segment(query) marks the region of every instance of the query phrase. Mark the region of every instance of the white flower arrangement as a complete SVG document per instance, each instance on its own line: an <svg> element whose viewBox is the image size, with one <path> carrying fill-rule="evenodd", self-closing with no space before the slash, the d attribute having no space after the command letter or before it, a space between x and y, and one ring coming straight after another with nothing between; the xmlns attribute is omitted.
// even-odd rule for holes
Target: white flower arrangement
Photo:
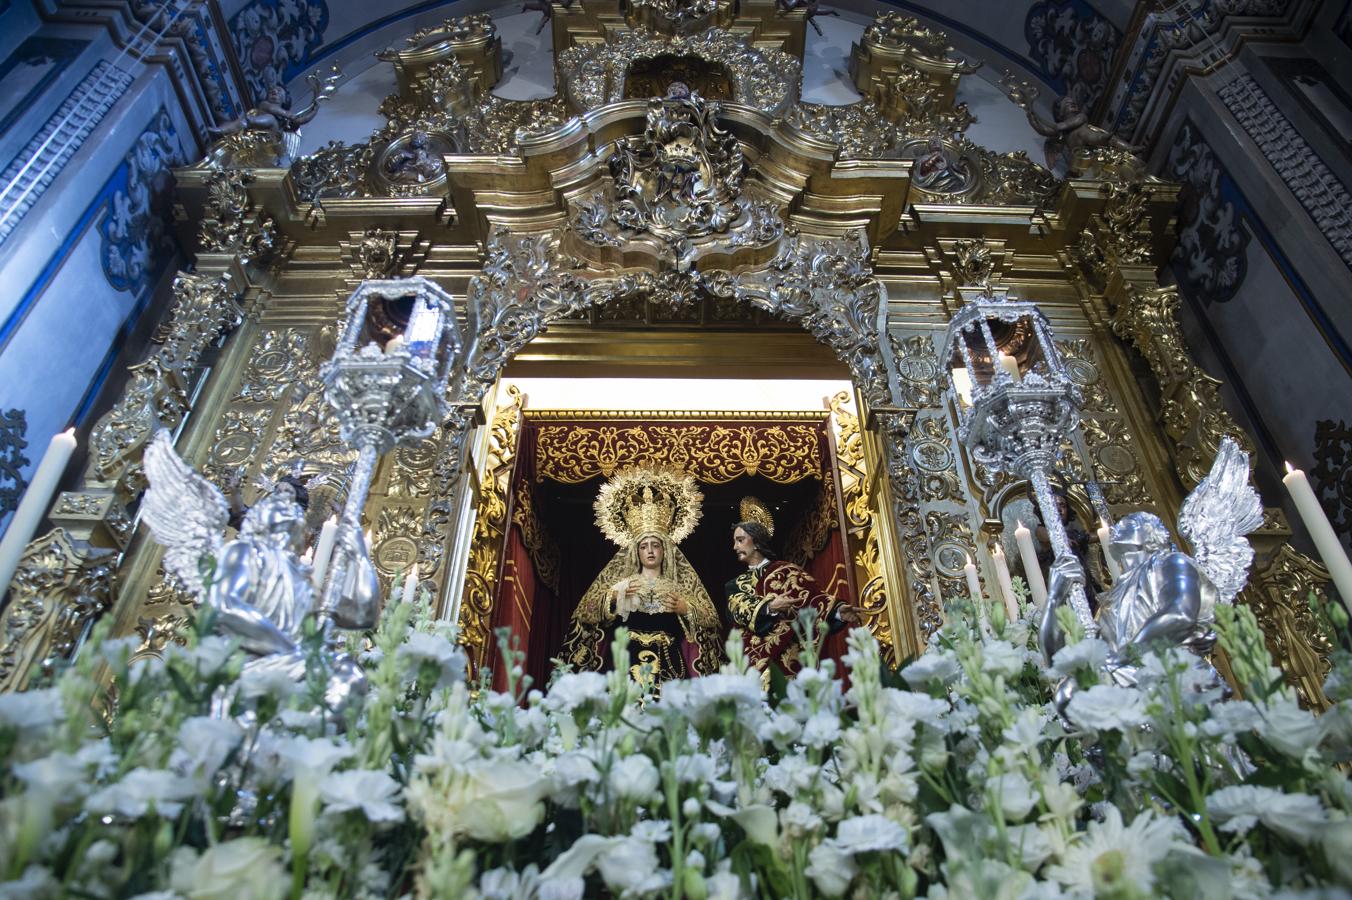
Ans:
<svg viewBox="0 0 1352 900"><path fill-rule="evenodd" d="M807 649L802 672L781 695L768 696L733 638L729 664L717 675L664 685L660 696L647 696L621 673L558 673L549 691L532 691L519 654L500 641L512 688L504 694L466 681L465 655L450 637L393 603L361 655L368 665L369 691L341 721L323 706L323 676L288 684L249 668L231 645L208 636L153 663L137 660L128 641L92 643L52 686L0 697L0 897L80 896L171 898L467 897L572 900L605 892L614 897L1053 897L1334 896L1352 887L1352 788L1340 766L1352 753L1352 666L1345 651L1334 652L1329 694L1339 702L1322 717L1308 712L1274 672L1252 617L1244 608L1218 610L1218 629L1245 699L1223 699L1198 677L1189 657L1172 651L1142 659L1138 686L1121 686L1104 674L1102 644L1085 639L1061 649L1050 668L1037 663L1028 622L970 623L955 613L924 656L889 674L868 631L849 635L849 690L830 661ZM115 715L101 718L96 668L107 662L119 690ZM1051 688L1063 676L1075 680L1062 720Z"/></svg>

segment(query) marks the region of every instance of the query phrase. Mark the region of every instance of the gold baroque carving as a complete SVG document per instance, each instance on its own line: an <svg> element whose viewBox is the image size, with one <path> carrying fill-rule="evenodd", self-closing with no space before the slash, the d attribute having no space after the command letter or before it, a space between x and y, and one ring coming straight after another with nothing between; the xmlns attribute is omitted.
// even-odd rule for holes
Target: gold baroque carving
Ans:
<svg viewBox="0 0 1352 900"><path fill-rule="evenodd" d="M116 552L78 546L65 529L56 528L27 545L10 587L9 598L0 626L0 691L22 690L36 666L47 671L55 660L70 655L89 623L97 618L112 600Z"/></svg>
<svg viewBox="0 0 1352 900"><path fill-rule="evenodd" d="M557 69L571 106L579 112L585 112L625 98L624 87L628 71L634 62L662 56L691 57L725 68L732 75L733 101L773 115L782 113L797 100L802 61L782 50L756 48L731 33L715 28L698 35L663 36L644 30L621 32L603 43L576 44L557 55Z"/></svg>
<svg viewBox="0 0 1352 900"><path fill-rule="evenodd" d="M1330 705L1323 691L1323 682L1330 668L1327 658L1334 648L1313 621L1313 614L1306 600L1310 594L1324 594L1328 576L1326 570L1292 548L1289 543L1283 543L1268 561L1251 573L1247 584L1239 599L1252 609L1263 631L1270 651L1290 683L1299 693L1308 706L1318 710Z"/></svg>
<svg viewBox="0 0 1352 900"><path fill-rule="evenodd" d="M846 553L854 567L859 591L855 604L860 608L864 622L878 640L888 665L896 665L896 636L887 603L887 590L881 557L880 537L874 523L874 514L870 502L863 444L858 417L848 408L849 394L840 391L828 400L836 431L836 453L846 525Z"/></svg>
<svg viewBox="0 0 1352 900"><path fill-rule="evenodd" d="M488 450L475 522L459 616L460 642L466 646L471 664L476 671L488 663L492 652L491 625L493 607L501 577L501 557L508 520L508 484L516 454L525 397L515 385L508 385L507 392L511 402L496 411L490 424Z"/></svg>
<svg viewBox="0 0 1352 900"><path fill-rule="evenodd" d="M1179 296L1173 287L1142 289L1126 284L1112 319L1115 333L1134 344L1145 359L1161 388L1162 402L1161 418L1165 432L1173 442L1179 473L1186 488L1192 488L1207 474L1222 437L1229 436L1247 453L1253 454L1252 441L1234 423L1224 409L1218 390L1220 382L1203 372L1191 358L1178 320Z"/></svg>
<svg viewBox="0 0 1352 900"><path fill-rule="evenodd" d="M760 475L778 483L791 484L820 474L823 465L816 427L796 424L709 426L691 423L647 426L542 426L538 433L536 457L537 479L549 478L566 483L579 483L598 476L608 477L617 469L659 457L709 483L725 483L743 475Z"/></svg>

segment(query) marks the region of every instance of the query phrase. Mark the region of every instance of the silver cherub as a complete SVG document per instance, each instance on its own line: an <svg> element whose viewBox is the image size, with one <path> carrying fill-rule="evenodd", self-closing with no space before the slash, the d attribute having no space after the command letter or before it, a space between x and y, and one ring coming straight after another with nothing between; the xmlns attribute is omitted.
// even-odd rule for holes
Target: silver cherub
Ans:
<svg viewBox="0 0 1352 900"><path fill-rule="evenodd" d="M1245 536L1262 524L1263 511L1260 498L1249 482L1248 455L1229 437L1221 443L1211 470L1184 502L1179 519L1179 531L1196 550L1191 556L1174 546L1168 529L1159 517L1147 512L1130 513L1119 520L1111 531L1111 549L1123 572L1109 591L1100 595L1099 635L1108 648L1107 671L1116 683L1126 686L1136 683L1136 651L1159 645L1182 646L1198 656L1200 664L1210 668L1203 658L1217 640L1212 628L1216 603L1231 604L1246 582L1254 551ZM1042 614L1039 636L1043 653L1049 662L1065 642L1055 611L1067 602L1071 585L1085 576L1078 560L1061 556L1051 566L1048 603ZM1058 689L1058 701L1069 700L1068 690Z"/></svg>
<svg viewBox="0 0 1352 900"><path fill-rule="evenodd" d="M143 456L148 485L140 511L155 540L165 547L164 566L169 575L216 613L215 628L253 656L244 671L281 670L298 682L306 677L306 653L301 644L303 621L316 610L311 567L296 555L304 540L305 514L290 484L282 483L248 509L235 540L224 541L230 507L221 491L177 456L169 433L162 429L153 436ZM345 528L333 554L349 556L336 609L318 611L325 622L349 629L368 629L375 624L379 601L379 584L359 533ZM354 660L341 652L331 658L332 672L325 692L328 708L339 711L351 696L365 691L365 676ZM203 577L203 559L215 558L210 580Z"/></svg>

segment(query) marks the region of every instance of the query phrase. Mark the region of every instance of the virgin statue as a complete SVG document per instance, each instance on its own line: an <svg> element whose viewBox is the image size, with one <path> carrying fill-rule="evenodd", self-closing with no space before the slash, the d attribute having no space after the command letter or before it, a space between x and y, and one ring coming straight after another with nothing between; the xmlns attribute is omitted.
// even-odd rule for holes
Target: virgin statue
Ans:
<svg viewBox="0 0 1352 900"><path fill-rule="evenodd" d="M563 652L564 660L578 669L599 670L605 667L608 648L618 627L628 628L627 657L610 661L614 666L627 666L635 680L651 679L656 685L668 680L715 673L720 663L720 621L706 590L677 544L691 533L700 515L701 495L692 476L676 470L643 466L618 472L602 487L595 504L597 523L606 537L620 547L584 594L573 613L571 631Z"/></svg>

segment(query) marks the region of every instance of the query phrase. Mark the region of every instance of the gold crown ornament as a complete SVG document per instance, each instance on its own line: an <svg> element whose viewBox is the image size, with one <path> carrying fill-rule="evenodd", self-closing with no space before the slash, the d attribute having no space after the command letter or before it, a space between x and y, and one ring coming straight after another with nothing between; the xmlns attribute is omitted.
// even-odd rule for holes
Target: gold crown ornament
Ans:
<svg viewBox="0 0 1352 900"><path fill-rule="evenodd" d="M622 547L630 546L647 534L659 534L677 544L691 533L700 517L702 497L694 477L676 468L653 466L627 468L615 474L601 489L595 503L596 523L608 539Z"/></svg>
<svg viewBox="0 0 1352 900"><path fill-rule="evenodd" d="M763 501L753 496L745 496L739 503L739 513L742 521L755 522L763 526L770 536L774 535L775 525L771 511Z"/></svg>

